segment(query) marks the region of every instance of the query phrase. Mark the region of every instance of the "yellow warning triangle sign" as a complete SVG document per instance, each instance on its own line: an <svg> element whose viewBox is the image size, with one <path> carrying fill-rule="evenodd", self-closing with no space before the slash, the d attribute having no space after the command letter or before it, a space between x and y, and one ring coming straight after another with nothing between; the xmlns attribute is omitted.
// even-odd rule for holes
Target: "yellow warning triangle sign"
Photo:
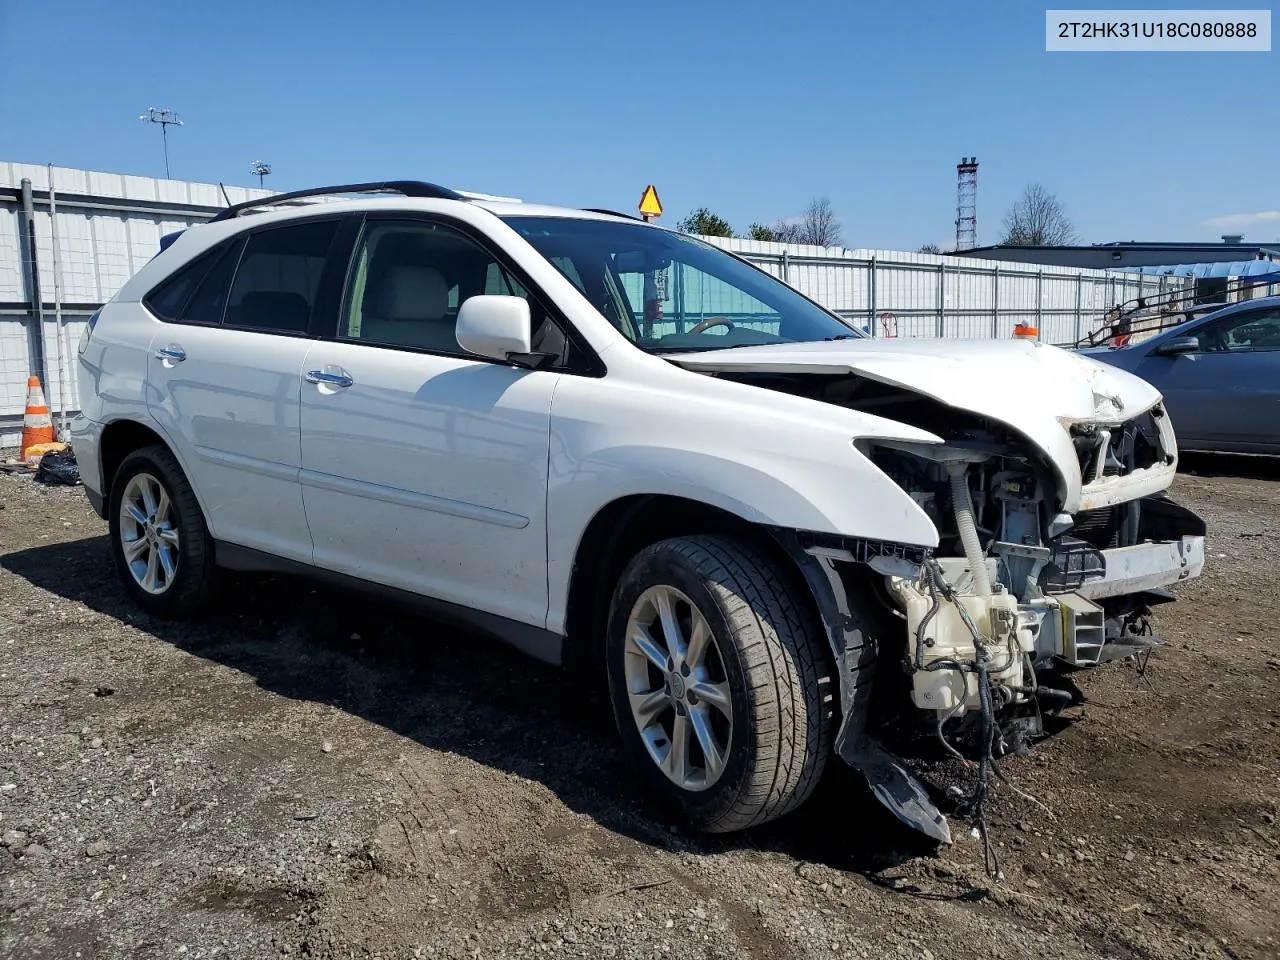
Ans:
<svg viewBox="0 0 1280 960"><path fill-rule="evenodd" d="M641 214L647 216L662 216L663 209L654 185L650 184L645 188L638 206L638 209Z"/></svg>

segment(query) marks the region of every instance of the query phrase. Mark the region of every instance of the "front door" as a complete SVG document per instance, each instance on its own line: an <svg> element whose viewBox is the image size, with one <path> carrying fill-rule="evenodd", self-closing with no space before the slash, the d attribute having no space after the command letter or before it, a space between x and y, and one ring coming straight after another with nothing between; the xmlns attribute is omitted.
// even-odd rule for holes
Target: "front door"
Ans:
<svg viewBox="0 0 1280 960"><path fill-rule="evenodd" d="M547 593L545 512L551 399L560 374L519 368L467 357L454 336L458 305L470 296L485 293L525 294L522 288L475 240L449 225L424 221L371 218L358 242L335 341L315 343L304 364L301 406L301 480L317 566L538 626L545 624Z"/></svg>

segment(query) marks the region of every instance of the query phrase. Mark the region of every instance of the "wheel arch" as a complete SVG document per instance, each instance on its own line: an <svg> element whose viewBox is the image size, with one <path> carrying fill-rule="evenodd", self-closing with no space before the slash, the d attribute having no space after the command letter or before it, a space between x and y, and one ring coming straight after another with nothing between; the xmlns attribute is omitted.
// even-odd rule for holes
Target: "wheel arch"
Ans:
<svg viewBox="0 0 1280 960"><path fill-rule="evenodd" d="M116 473L123 462L131 453L149 446L160 446L165 448L177 461L189 483L207 523L208 517L200 492L191 481L191 473L179 452L167 438L153 426L135 420L119 419L104 425L98 445L99 464L102 471L102 495L105 508L109 508Z"/></svg>
<svg viewBox="0 0 1280 960"><path fill-rule="evenodd" d="M586 525L575 552L571 572L565 621L564 664L593 682L604 683L604 636L613 589L627 563L644 548L665 539L702 534L719 534L747 542L776 563L802 604L814 627L825 637L830 633L823 621L823 606L793 553L772 529L708 503L673 495L635 494L618 498L600 508ZM835 670L835 652L825 643L829 668Z"/></svg>

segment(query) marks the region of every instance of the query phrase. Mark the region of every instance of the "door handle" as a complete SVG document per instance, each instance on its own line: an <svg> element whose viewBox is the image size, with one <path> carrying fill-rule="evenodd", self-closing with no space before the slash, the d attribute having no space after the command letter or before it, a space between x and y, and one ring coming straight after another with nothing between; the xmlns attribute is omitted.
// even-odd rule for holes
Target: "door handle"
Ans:
<svg viewBox="0 0 1280 960"><path fill-rule="evenodd" d="M178 363L185 360L187 356L185 351L178 345L171 344L157 350L154 355L156 359L173 363Z"/></svg>
<svg viewBox="0 0 1280 960"><path fill-rule="evenodd" d="M305 374L306 380L310 383L340 388L350 387L354 382L352 378L344 373L334 373L321 370L312 370Z"/></svg>

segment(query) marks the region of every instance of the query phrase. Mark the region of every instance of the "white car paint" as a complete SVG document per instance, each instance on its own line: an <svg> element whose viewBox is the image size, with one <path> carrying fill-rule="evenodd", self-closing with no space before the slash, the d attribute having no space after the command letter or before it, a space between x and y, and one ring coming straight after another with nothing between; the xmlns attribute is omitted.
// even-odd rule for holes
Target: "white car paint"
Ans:
<svg viewBox="0 0 1280 960"><path fill-rule="evenodd" d="M317 566L542 627L547 613L546 536L548 435L552 396L562 375L467 359L397 351L351 342L310 342L305 370L340 370L352 378L351 386L339 388L302 382L301 487Z"/></svg>
<svg viewBox="0 0 1280 960"><path fill-rule="evenodd" d="M1144 413L1160 402L1160 394L1140 378L1051 345L1024 340L859 340L743 347L674 356L672 361L688 369L703 372L854 373L931 397L957 409L981 414L1013 427L1048 456L1062 481L1062 508L1068 513L1105 506L1167 489L1176 471L1176 460L1121 478L1109 478L1086 488L1067 427L1080 422L1119 423ZM1161 427L1166 450L1177 451L1166 417Z"/></svg>
<svg viewBox="0 0 1280 960"><path fill-rule="evenodd" d="M311 540L299 484L300 373L311 341L298 337L189 325L168 324L155 320L148 354L147 407L151 420L169 440L200 498L209 528L214 537L304 563L312 562ZM171 347L183 360L164 358L160 351Z"/></svg>

